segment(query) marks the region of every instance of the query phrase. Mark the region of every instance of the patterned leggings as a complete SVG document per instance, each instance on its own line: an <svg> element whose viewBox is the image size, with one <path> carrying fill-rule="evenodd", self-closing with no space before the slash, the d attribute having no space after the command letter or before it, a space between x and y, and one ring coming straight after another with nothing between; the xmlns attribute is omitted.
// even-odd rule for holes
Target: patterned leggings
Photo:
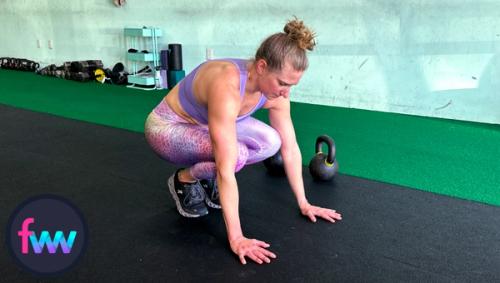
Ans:
<svg viewBox="0 0 500 283"><path fill-rule="evenodd" d="M216 176L216 169L210 137L207 125L198 125L190 123L185 120L172 111L166 102L162 101L149 115L145 124L145 132L146 140L155 152L163 159L172 163L184 166L189 166L191 176L197 179L214 179ZM266 124L252 117L248 117L236 122L237 130L238 154L235 171L237 172L246 165L259 162L275 154L281 148L281 140L276 130Z"/></svg>

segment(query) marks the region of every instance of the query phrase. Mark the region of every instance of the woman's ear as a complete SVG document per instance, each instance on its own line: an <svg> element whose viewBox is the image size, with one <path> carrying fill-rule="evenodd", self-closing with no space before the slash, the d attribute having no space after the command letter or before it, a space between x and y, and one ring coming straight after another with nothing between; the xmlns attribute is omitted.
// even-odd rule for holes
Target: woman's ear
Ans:
<svg viewBox="0 0 500 283"><path fill-rule="evenodd" d="M263 59L258 59L255 64L256 64L256 70L257 74L262 75L267 72L267 68L268 68L267 62Z"/></svg>

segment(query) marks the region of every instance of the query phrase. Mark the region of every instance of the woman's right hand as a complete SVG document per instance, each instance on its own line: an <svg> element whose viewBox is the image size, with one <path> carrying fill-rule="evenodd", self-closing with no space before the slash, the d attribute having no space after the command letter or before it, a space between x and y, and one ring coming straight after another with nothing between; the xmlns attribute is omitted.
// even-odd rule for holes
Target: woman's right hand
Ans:
<svg viewBox="0 0 500 283"><path fill-rule="evenodd" d="M271 258L276 258L275 254L267 250L270 245L262 241L254 239L249 239L243 236L242 237L230 241L230 246L233 252L237 254L242 264L246 264L245 256L260 264L266 262L270 264Z"/></svg>

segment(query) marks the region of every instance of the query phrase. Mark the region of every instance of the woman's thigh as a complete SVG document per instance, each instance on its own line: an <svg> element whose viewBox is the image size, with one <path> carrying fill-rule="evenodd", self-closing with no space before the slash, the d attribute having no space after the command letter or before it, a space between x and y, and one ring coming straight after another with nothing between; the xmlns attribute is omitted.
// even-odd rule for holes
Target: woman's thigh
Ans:
<svg viewBox="0 0 500 283"><path fill-rule="evenodd" d="M212 146L207 128L201 125L180 122L175 120L169 120L165 119L154 112L147 117L145 128L145 133L146 139L152 148L159 156L168 161L176 164L189 165L202 161L209 161L213 160Z"/></svg>

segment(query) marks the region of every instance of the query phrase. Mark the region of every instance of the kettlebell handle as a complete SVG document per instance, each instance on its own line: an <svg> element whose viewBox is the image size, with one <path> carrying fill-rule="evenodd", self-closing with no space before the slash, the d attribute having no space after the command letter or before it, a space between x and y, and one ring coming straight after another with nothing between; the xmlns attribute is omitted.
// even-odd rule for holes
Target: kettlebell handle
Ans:
<svg viewBox="0 0 500 283"><path fill-rule="evenodd" d="M316 143L315 150L316 148L316 154L317 154L321 153L321 149L322 143L326 143L328 147L328 152L326 160L329 164L333 164L335 159L335 145L334 140L330 137L326 135L322 135L317 138Z"/></svg>

